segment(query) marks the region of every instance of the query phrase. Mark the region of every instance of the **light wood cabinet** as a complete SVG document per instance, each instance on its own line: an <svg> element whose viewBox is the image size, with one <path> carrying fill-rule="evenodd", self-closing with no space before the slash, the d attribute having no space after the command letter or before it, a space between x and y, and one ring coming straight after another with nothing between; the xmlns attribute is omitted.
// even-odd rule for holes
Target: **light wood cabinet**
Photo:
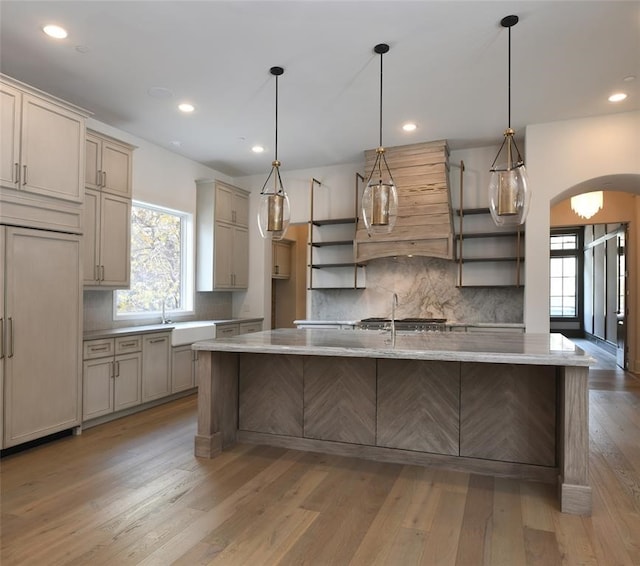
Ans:
<svg viewBox="0 0 640 566"><path fill-rule="evenodd" d="M197 352L191 349L191 344L180 346L173 346L172 351L171 391L175 393L193 388L195 385L195 365L197 357Z"/></svg>
<svg viewBox="0 0 640 566"><path fill-rule="evenodd" d="M86 137L85 148L86 153L85 162L85 187L110 193L118 196L132 198L132 155L133 147L120 141L89 130Z"/></svg>
<svg viewBox="0 0 640 566"><path fill-rule="evenodd" d="M239 226L248 227L249 196L246 192L227 184L220 182L216 182L215 187L215 220L234 224Z"/></svg>
<svg viewBox="0 0 640 566"><path fill-rule="evenodd" d="M261 320L260 322L241 322L239 325L239 334L246 334L251 333L258 332L262 331L263 324Z"/></svg>
<svg viewBox="0 0 640 566"><path fill-rule="evenodd" d="M168 396L171 392L171 359L170 332L161 332L148 334L143 336L142 355L143 353L142 382L142 401L145 402Z"/></svg>
<svg viewBox="0 0 640 566"><path fill-rule="evenodd" d="M4 312L2 318L2 362L4 423L3 448L13 446L57 432L78 426L80 422L82 385L81 380L82 358L81 350L82 292L80 273L81 257L79 236L38 230L1 226L0 231L0 247L4 248L3 276L4 280Z"/></svg>
<svg viewBox="0 0 640 566"><path fill-rule="evenodd" d="M291 272L291 246L290 242L284 241L274 241L272 244L272 278L279 279L286 279L290 278Z"/></svg>
<svg viewBox="0 0 640 566"><path fill-rule="evenodd" d="M130 283L130 260L131 200L88 188L85 193L84 223L85 227L83 259L84 285L89 287L128 288Z"/></svg>
<svg viewBox="0 0 640 566"><path fill-rule="evenodd" d="M0 223L79 233L81 229L81 208L84 186L84 146L86 113L82 110L27 86L3 75L0 84L0 182Z"/></svg>
<svg viewBox="0 0 640 566"><path fill-rule="evenodd" d="M88 420L138 405L142 402L141 397L142 355L142 336L128 336L113 339L93 340L84 342L83 385L83 420Z"/></svg>
<svg viewBox="0 0 640 566"><path fill-rule="evenodd" d="M197 283L196 287L198 291L226 290L230 291L248 288L249 259L248 216L249 196L247 192L218 181L197 181Z"/></svg>

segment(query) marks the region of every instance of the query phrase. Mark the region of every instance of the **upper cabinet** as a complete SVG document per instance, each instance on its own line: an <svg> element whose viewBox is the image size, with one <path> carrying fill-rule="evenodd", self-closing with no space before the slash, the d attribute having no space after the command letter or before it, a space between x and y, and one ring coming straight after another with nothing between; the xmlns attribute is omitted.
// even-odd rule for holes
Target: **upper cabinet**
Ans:
<svg viewBox="0 0 640 566"><path fill-rule="evenodd" d="M216 222L224 222L233 224L239 226L248 227L249 205L249 195L244 191L221 182L216 182L215 187L215 218Z"/></svg>
<svg viewBox="0 0 640 566"><path fill-rule="evenodd" d="M2 142L0 146L0 222L31 227L79 233L81 229L80 212L84 188L84 149L86 112L4 76L0 81L0 138Z"/></svg>
<svg viewBox="0 0 640 566"><path fill-rule="evenodd" d="M86 138L85 186L91 189L98 189L118 196L132 198L132 146L106 136L89 131Z"/></svg>
<svg viewBox="0 0 640 566"><path fill-rule="evenodd" d="M197 212L196 216L197 238L197 291L213 291L218 290L227 291L242 290L248 288L249 258L249 234L248 230L249 210L249 192L219 181L197 181Z"/></svg>
<svg viewBox="0 0 640 566"><path fill-rule="evenodd" d="M84 224L84 240L83 265L85 287L117 289L129 288L130 282L131 184L132 174L133 146L98 133L89 130L86 139L86 150Z"/></svg>

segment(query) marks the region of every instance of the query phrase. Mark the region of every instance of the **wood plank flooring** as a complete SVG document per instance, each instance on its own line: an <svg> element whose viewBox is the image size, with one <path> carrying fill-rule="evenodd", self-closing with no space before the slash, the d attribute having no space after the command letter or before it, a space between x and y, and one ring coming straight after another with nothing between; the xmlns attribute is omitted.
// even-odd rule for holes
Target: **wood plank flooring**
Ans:
<svg viewBox="0 0 640 566"><path fill-rule="evenodd" d="M63 438L1 460L1 566L213 564L232 565L448 565L465 566L640 565L640 378L613 368L598 352L599 363L590 375L591 466L594 506L591 518L560 514L552 485L293 451L273 447L238 445L212 461L193 457L196 411L195 397L189 397L85 431L81 436Z"/></svg>

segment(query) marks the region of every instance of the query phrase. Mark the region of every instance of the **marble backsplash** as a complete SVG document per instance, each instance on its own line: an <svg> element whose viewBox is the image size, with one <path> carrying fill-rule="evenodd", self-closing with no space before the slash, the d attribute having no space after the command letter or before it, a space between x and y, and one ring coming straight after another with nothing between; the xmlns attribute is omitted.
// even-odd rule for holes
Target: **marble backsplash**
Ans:
<svg viewBox="0 0 640 566"><path fill-rule="evenodd" d="M117 321L113 320L113 299L114 293L110 291L84 291L84 311L83 315L84 325L83 331L90 331L148 324L156 324L161 321L158 315L143 319ZM228 292L211 292L201 293L197 292L194 296L194 315L177 317L170 314L171 319L175 321L186 320L219 320L232 318L232 294Z"/></svg>
<svg viewBox="0 0 640 566"><path fill-rule="evenodd" d="M478 323L482 322L523 323L524 288L456 288L456 279L458 267L456 262L424 257L400 257L380 259L369 262L366 269L366 290L338 290L314 291L311 295L311 306L310 319L327 320L357 320L370 317L390 317L392 294L396 293L399 299L396 315L397 319L411 317L444 318L452 322Z"/></svg>

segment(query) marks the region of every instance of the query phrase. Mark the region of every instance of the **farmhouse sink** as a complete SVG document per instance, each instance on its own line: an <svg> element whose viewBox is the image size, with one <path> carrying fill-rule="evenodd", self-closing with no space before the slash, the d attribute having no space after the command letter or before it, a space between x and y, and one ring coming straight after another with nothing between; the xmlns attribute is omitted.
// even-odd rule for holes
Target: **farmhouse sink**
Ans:
<svg viewBox="0 0 640 566"><path fill-rule="evenodd" d="M203 340L215 339L216 333L216 329L214 321L189 321L185 322L180 322L172 323L173 329L171 334L172 346L184 345Z"/></svg>

